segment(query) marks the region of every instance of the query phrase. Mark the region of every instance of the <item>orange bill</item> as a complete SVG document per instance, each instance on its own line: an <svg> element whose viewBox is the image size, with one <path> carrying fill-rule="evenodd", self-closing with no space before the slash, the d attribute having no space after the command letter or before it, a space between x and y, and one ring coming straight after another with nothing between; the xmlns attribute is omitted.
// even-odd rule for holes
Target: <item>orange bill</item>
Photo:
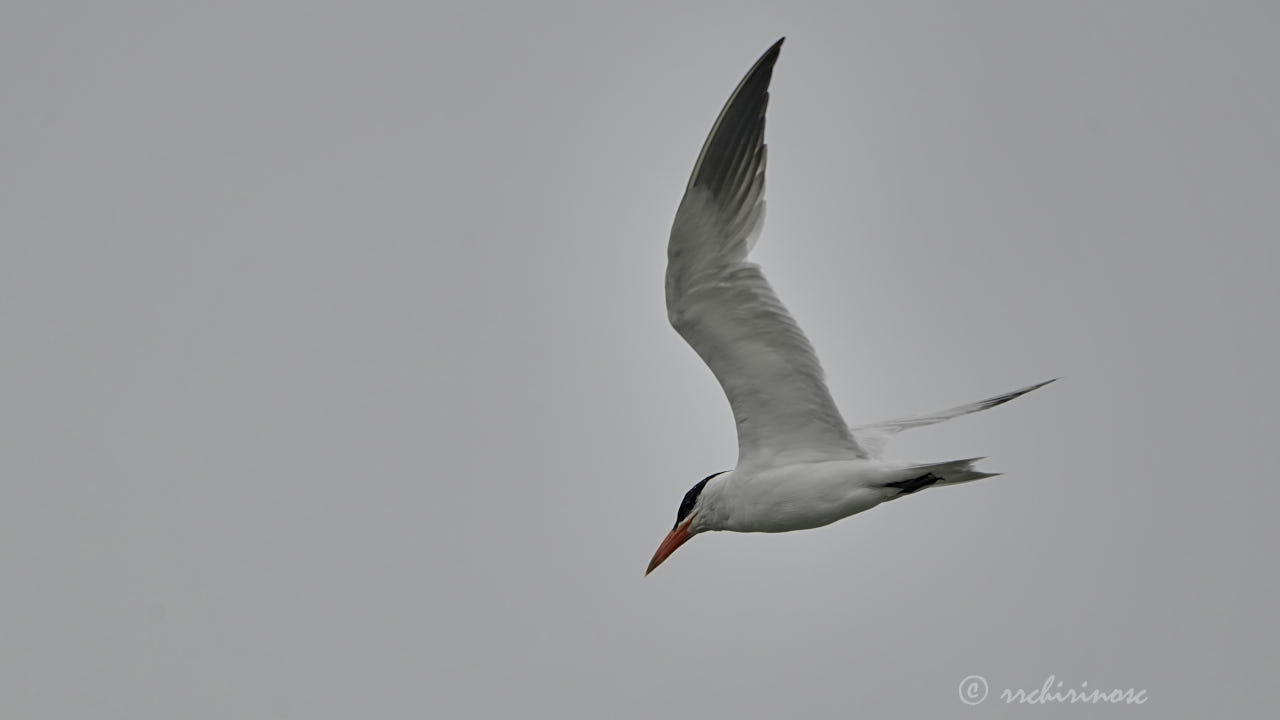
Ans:
<svg viewBox="0 0 1280 720"><path fill-rule="evenodd" d="M677 525L665 538L652 558L646 571L646 576L654 570L678 548L692 537L688 530L694 516L690 515L685 521Z"/></svg>

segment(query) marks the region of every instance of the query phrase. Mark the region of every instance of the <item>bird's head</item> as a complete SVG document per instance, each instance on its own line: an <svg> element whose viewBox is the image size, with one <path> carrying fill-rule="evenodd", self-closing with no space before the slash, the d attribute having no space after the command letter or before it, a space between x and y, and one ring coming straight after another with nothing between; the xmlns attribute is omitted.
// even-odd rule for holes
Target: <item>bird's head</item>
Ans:
<svg viewBox="0 0 1280 720"><path fill-rule="evenodd" d="M675 524L661 544L651 560L646 571L647 576L677 549L694 535L714 528L714 499L719 495L714 486L708 491L708 483L724 472L720 472L709 476L698 482L686 493L679 506Z"/></svg>

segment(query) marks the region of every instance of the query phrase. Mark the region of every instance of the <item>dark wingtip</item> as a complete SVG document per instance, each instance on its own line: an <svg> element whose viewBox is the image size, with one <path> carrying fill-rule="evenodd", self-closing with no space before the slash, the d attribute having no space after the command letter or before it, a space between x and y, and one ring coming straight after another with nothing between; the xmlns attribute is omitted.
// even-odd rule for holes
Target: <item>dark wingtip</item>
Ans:
<svg viewBox="0 0 1280 720"><path fill-rule="evenodd" d="M699 184L705 186L716 196L730 192L764 166L763 136L772 72L779 56L785 37L775 42L753 65L736 87L724 105L705 141L686 187L686 192Z"/></svg>
<svg viewBox="0 0 1280 720"><path fill-rule="evenodd" d="M775 64L780 53L781 49L786 39L785 35L777 40L774 44L769 47L757 63L757 67L767 61L769 65Z"/></svg>
<svg viewBox="0 0 1280 720"><path fill-rule="evenodd" d="M989 409L1003 404L1057 381L1062 378L1054 378L1049 380L1044 381L998 396L982 401L980 409Z"/></svg>
<svg viewBox="0 0 1280 720"><path fill-rule="evenodd" d="M780 55L781 48L786 38L782 37L767 49L760 57L744 77L740 85L739 90L744 86L754 77L758 77L763 74L765 78L761 92L766 92L772 71Z"/></svg>
<svg viewBox="0 0 1280 720"><path fill-rule="evenodd" d="M751 78L766 74L766 78L771 72L779 57L782 46L786 38L782 37L769 47L757 60L743 78L738 89L747 84ZM765 79L763 90L767 90L769 80Z"/></svg>

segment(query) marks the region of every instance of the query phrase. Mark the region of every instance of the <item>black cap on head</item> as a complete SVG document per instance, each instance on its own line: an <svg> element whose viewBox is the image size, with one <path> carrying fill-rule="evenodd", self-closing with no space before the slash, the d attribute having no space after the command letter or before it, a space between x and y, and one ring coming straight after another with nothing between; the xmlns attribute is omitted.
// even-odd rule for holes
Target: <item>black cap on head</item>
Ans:
<svg viewBox="0 0 1280 720"><path fill-rule="evenodd" d="M691 513L704 487L709 480L725 472L721 471L706 477L694 485L685 495L678 510L676 522L673 526L673 530Z"/></svg>

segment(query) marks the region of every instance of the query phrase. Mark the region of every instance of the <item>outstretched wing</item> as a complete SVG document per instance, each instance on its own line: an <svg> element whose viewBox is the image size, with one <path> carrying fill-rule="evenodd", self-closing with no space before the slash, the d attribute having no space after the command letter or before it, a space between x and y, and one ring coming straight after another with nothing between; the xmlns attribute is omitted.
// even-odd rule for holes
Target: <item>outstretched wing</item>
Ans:
<svg viewBox="0 0 1280 720"><path fill-rule="evenodd" d="M894 419L850 428L857 441L870 457L880 457L890 437L905 430L935 424L960 416L985 410L1005 403L1055 381L1056 378L1010 392L945 410Z"/></svg>
<svg viewBox="0 0 1280 720"><path fill-rule="evenodd" d="M670 322L713 371L729 400L737 425L740 467L863 456L832 399L813 348L756 265L745 261L763 223L766 147L763 141L769 82L782 45L781 39L758 60L728 100L702 148L674 222L667 255L666 298Z"/></svg>

